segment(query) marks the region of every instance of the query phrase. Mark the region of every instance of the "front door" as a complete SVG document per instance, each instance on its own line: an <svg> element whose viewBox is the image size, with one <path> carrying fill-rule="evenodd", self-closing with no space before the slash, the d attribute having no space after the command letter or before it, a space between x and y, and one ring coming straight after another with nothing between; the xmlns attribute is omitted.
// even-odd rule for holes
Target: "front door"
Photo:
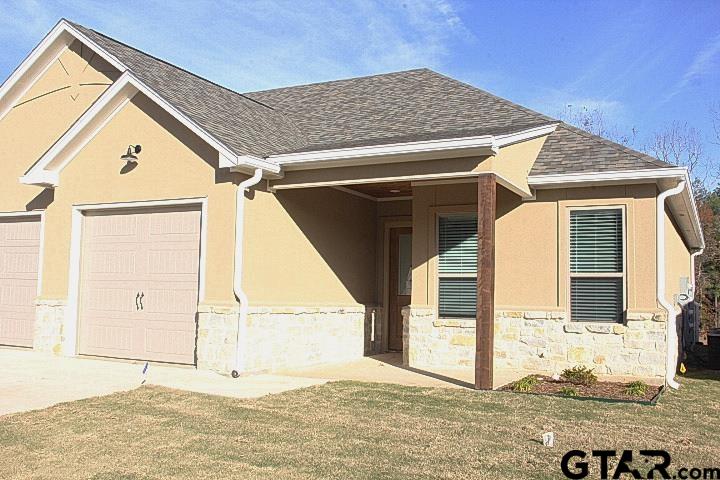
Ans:
<svg viewBox="0 0 720 480"><path fill-rule="evenodd" d="M412 230L408 227L394 228L390 229L389 260L389 287L388 324L389 328L388 339L388 349L392 351L401 351L403 347L403 321L401 313L402 308L410 304L411 294L412 250Z"/></svg>

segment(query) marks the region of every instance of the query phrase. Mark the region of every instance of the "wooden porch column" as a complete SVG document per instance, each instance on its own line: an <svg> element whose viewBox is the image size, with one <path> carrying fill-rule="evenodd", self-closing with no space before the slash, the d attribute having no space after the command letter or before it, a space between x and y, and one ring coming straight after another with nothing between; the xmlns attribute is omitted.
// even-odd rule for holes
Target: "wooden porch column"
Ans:
<svg viewBox="0 0 720 480"><path fill-rule="evenodd" d="M478 249L477 282L476 344L475 367L475 389L493 389L494 322L495 239L496 197L496 179L494 174L478 176Z"/></svg>

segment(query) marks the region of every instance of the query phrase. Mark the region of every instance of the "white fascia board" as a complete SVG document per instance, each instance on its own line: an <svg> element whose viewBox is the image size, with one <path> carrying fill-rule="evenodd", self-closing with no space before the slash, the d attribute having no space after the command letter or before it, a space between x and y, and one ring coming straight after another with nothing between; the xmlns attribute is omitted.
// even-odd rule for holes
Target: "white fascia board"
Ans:
<svg viewBox="0 0 720 480"><path fill-rule="evenodd" d="M517 143L548 135L552 133L556 130L558 123L555 123L536 127L513 133L502 135L498 135L494 136L494 148L500 148L505 147Z"/></svg>
<svg viewBox="0 0 720 480"><path fill-rule="evenodd" d="M370 146L324 150L286 154L272 155L267 158L287 170L303 168L322 168L328 166L328 162L337 162L348 160L378 158L378 163L384 163L388 157L436 152L457 150L478 149L486 150L490 155L493 145L493 136L484 136L446 139L417 142L411 142ZM359 164L352 161L352 165Z"/></svg>
<svg viewBox="0 0 720 480"><path fill-rule="evenodd" d="M699 250L703 249L705 246L704 236L698 213L691 181L688 173L684 178L686 185L685 189L679 195L668 198L668 202L677 223L684 232L688 232L685 226L689 223L694 235L696 242L692 244L692 248ZM687 223L685 218L690 219Z"/></svg>
<svg viewBox="0 0 720 480"><path fill-rule="evenodd" d="M272 155L267 159L278 164L285 170L294 170L354 165L362 165L403 161L421 160L431 158L438 158L432 153L443 152L449 153L453 152L461 156L478 155L496 155L501 147L553 133L558 124L550 124L510 134L495 136L490 135L411 142L359 147L324 150L286 154Z"/></svg>
<svg viewBox="0 0 720 480"><path fill-rule="evenodd" d="M686 169L679 167L664 168L599 172L541 175L532 175L528 177L528 184L533 188L557 188L561 186L577 186L583 184L612 183L635 183L652 182L660 179L685 177L687 173Z"/></svg>

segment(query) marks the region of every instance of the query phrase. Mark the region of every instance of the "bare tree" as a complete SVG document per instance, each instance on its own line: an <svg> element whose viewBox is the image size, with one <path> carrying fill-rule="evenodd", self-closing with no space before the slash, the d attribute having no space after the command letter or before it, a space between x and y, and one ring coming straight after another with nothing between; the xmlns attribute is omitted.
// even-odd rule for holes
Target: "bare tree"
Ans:
<svg viewBox="0 0 720 480"><path fill-rule="evenodd" d="M674 165L687 167L691 175L703 182L707 179L708 169L701 135L699 131L686 123L674 122L660 132L655 133L650 142L644 149L660 160Z"/></svg>
<svg viewBox="0 0 720 480"><path fill-rule="evenodd" d="M576 107L572 105L567 105L559 117L564 121L590 133L603 137L620 144L627 146L631 146L635 143L638 131L633 127L629 132L623 132L615 125L609 125L606 120L604 112L598 108L590 109L584 106L580 107Z"/></svg>
<svg viewBox="0 0 720 480"><path fill-rule="evenodd" d="M714 138L713 143L720 145L720 100L710 105L710 109L711 119L712 123L714 132Z"/></svg>

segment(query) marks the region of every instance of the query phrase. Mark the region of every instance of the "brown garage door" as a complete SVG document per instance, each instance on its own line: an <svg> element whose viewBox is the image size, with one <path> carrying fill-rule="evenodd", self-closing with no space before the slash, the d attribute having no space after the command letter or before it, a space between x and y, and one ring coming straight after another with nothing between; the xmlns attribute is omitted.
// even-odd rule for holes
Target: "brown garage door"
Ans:
<svg viewBox="0 0 720 480"><path fill-rule="evenodd" d="M32 347L35 313L34 300L37 294L41 223L38 218L17 217L19 218L0 219L0 344L17 346Z"/></svg>
<svg viewBox="0 0 720 480"><path fill-rule="evenodd" d="M200 242L200 211L189 209L125 211L121 213L89 213L84 220L80 297L79 350L81 354L192 364L195 360L196 316L197 309Z"/></svg>

